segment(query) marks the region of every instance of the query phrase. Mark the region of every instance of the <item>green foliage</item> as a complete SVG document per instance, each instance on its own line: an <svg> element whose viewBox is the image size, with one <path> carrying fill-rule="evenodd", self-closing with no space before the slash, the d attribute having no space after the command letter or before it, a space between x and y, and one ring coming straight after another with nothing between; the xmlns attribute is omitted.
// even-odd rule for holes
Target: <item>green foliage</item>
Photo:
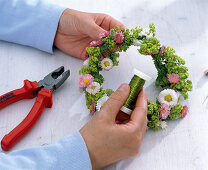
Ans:
<svg viewBox="0 0 208 170"><path fill-rule="evenodd" d="M124 43L119 44L118 49L119 52L123 52L122 51L126 52L126 51L133 43L133 37L130 31L128 30L130 29L126 29L126 30L123 34L125 38L123 42Z"/></svg>
<svg viewBox="0 0 208 170"><path fill-rule="evenodd" d="M91 102L95 102L95 103L102 97L103 97L104 94L108 94L106 95L109 96L114 92L112 89L108 89L104 90L102 87L99 92L94 95L92 94L90 94L84 90L85 91L86 103L87 107L89 108L89 107L91 103Z"/></svg>
<svg viewBox="0 0 208 170"><path fill-rule="evenodd" d="M179 104L177 105L172 108L171 109L170 113L167 119L170 120L174 120L182 116L181 109L182 111L183 107L181 104Z"/></svg>
<svg viewBox="0 0 208 170"><path fill-rule="evenodd" d="M89 109L89 105L90 107L91 102L95 102L95 103L106 93L105 89L104 91L102 87L99 92L94 95L89 93L85 91L86 103L86 104Z"/></svg>
<svg viewBox="0 0 208 170"><path fill-rule="evenodd" d="M143 37L139 36L139 33L144 29L140 27L136 27L135 29L131 29L132 35L133 40L134 39L138 39L141 40L142 38ZM129 31L129 30L128 29L128 31Z"/></svg>
<svg viewBox="0 0 208 170"><path fill-rule="evenodd" d="M148 39L143 39L143 42L139 50L139 53L146 55L149 53L150 54L156 54L158 53L160 48L160 44L159 40L158 40L155 38L150 38Z"/></svg>
<svg viewBox="0 0 208 170"><path fill-rule="evenodd" d="M100 49L99 47L87 47L86 50L88 52L89 56L92 56L98 58L96 59L100 59L101 56Z"/></svg>
<svg viewBox="0 0 208 170"><path fill-rule="evenodd" d="M155 129L153 130L157 130L161 127L157 126L157 122L158 124L160 116L159 109L159 105L150 101L151 100L147 100L148 108L147 118L148 118L147 126L150 128Z"/></svg>
<svg viewBox="0 0 208 170"><path fill-rule="evenodd" d="M158 76L155 83L156 87L160 87L164 88L169 87L172 89L179 91L183 96L186 100L188 97L188 91L192 91L192 83L189 79L188 81L187 79L189 75L188 73L188 69L185 65L185 61L177 55L175 54L175 50L169 47L168 46L165 52L163 57L159 53L153 56L154 63L158 72ZM179 75L181 80L176 84L171 84L168 80L168 75L174 73L175 73Z"/></svg>
<svg viewBox="0 0 208 170"><path fill-rule="evenodd" d="M188 69L185 65L185 61L180 57L176 54L174 49L170 47L167 47L162 56L160 53L161 49L161 45L159 40L155 36L155 32L156 32L154 23L149 25L149 30L144 33L143 28L139 27L130 30L118 27L110 30L110 34L107 36L102 38L103 44L96 47L90 47L86 48L86 50L90 56L88 64L89 66L87 67L83 65L79 71L79 74L90 74L94 77L94 81L99 83L101 86L104 81L104 77L98 72L102 71L101 63L101 59L102 55L106 56L113 61L113 66L118 66L119 62L118 60L119 56L119 53L115 52L115 48L120 52L125 52L129 47L133 45L134 40L138 40L142 43L138 50L139 53L145 55L151 55L158 73L157 78L155 82L156 87L162 87L162 89L169 88L179 91L183 96L186 100L188 97L188 92L192 90L192 82L188 79L189 75L188 73ZM159 109L161 106L157 99L155 104L148 99L148 115L147 113L148 121L148 127L157 130L161 128L158 123L161 119ZM99 92L94 95L86 92L86 87L83 88L86 98L86 104L89 109L91 102L97 102L105 93L108 97L113 93L113 89L107 89L105 90L101 87ZM170 120L174 120L181 116L182 105L178 104L172 108L169 115L167 119ZM177 73L180 77L180 81L176 84L171 84L168 79L168 75L173 73ZM122 43L116 43L114 39L116 32L122 32L124 39Z"/></svg>
<svg viewBox="0 0 208 170"><path fill-rule="evenodd" d="M108 36L102 39L102 40L104 43L104 47L109 50L111 51L115 48L116 44L116 42L114 41L115 40L110 37L112 36Z"/></svg>
<svg viewBox="0 0 208 170"><path fill-rule="evenodd" d="M79 69L79 74L84 74L82 75L86 74L89 74L90 72L90 70L84 65L82 65L80 71Z"/></svg>
<svg viewBox="0 0 208 170"><path fill-rule="evenodd" d="M96 74L92 77L94 77L94 81L100 83L98 84L102 84L104 82L104 78L101 74L97 73L99 74Z"/></svg>
<svg viewBox="0 0 208 170"><path fill-rule="evenodd" d="M149 34L152 33L154 38L156 30L155 27L155 25L153 24L149 24L149 29L150 27L149 32Z"/></svg>
<svg viewBox="0 0 208 170"><path fill-rule="evenodd" d="M112 89L106 89L106 93L108 97L109 96L114 92Z"/></svg>
<svg viewBox="0 0 208 170"><path fill-rule="evenodd" d="M112 52L108 53L109 55L108 56L112 61L114 66L118 66L119 63L118 58L120 56L119 53Z"/></svg>

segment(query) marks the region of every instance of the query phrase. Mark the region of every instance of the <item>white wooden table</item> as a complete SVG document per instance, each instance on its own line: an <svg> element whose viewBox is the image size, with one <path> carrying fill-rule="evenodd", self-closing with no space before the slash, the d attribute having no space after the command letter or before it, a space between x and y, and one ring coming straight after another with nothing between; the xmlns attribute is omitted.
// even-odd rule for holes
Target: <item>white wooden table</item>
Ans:
<svg viewBox="0 0 208 170"><path fill-rule="evenodd" d="M189 68L190 78L193 82L193 92L190 93L190 98L187 103L189 107L190 111L186 118L176 121L168 122L169 128L166 130L155 131L149 130L146 134L142 144L140 153L138 156L123 160L106 168L106 169L145 170L208 170L208 100L204 100L208 94L208 78L203 76L203 72L208 66L208 0L159 0L107 0L103 1L95 0L67 0L69 1L60 0L56 2L78 10L93 12L98 12L107 13L124 23L127 27L132 28L140 25L146 28L149 23L155 23L157 31L157 36L163 44L169 45L175 49L177 53L186 60L186 64ZM34 146L39 146L51 143L81 128L90 118L87 110L85 106L85 99L83 94L79 92L78 85L78 71L83 61L66 55L56 49L53 56L35 49L5 42L0 42L0 66L1 70L0 93L1 94L22 86L24 79L35 80L40 80L46 74L58 67L62 65L71 70L71 74L70 78L54 95L54 104L52 109L46 109L44 113L36 125L29 134L14 147L13 150ZM111 87L115 89L123 82L128 82L131 77L131 68L135 67L147 73L154 78L152 82L146 84L146 89L149 99L155 99L159 92L154 86L154 81L157 75L156 71L150 57L138 55L136 49L132 47L125 53L121 53L120 61L120 65L109 72L104 73L106 80L103 87ZM0 138L14 128L28 113L34 103L34 99L23 101L12 105L0 111Z"/></svg>

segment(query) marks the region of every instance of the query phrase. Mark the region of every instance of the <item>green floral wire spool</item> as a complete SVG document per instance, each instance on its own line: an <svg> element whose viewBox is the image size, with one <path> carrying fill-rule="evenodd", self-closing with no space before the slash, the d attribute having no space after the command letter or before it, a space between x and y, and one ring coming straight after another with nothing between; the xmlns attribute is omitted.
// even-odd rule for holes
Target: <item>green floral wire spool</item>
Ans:
<svg viewBox="0 0 208 170"><path fill-rule="evenodd" d="M124 105L121 109L121 111L125 112L125 113L130 115L132 111L136 101L137 97L138 96L146 81L150 81L151 79L151 77L150 77L136 69L134 69L133 72L134 75L131 80L129 84L130 88L130 93Z"/></svg>
<svg viewBox="0 0 208 170"><path fill-rule="evenodd" d="M87 108L90 110L90 115L100 112L99 111L114 91L111 89L105 89L101 86L104 82L104 78L100 73L100 71L104 70L108 71L119 64L118 57L119 59L119 52L125 52L131 46L137 46L139 53L145 56L151 56L154 64L157 70L157 77L154 85L162 89L155 101L147 100L148 113L147 114L147 127L156 130L162 128L166 128L167 124L166 120L174 120L185 117L188 111L188 107L182 103L184 100L188 99L188 92L192 90L192 83L189 79L188 69L185 65L185 61L175 53L174 49L168 46L161 45L159 40L155 36L155 32L156 32L154 24L150 24L148 31L140 27L137 27L131 30L118 27L114 28L107 32L101 33L98 41L92 41L89 47L86 48L86 52L84 56L85 60L79 72L81 75L79 79L79 85L85 94ZM137 78L135 75L130 83L131 89L130 95L122 110L129 115L134 105L135 99L144 83L139 77L142 78L140 74ZM118 52L112 50L117 48Z"/></svg>

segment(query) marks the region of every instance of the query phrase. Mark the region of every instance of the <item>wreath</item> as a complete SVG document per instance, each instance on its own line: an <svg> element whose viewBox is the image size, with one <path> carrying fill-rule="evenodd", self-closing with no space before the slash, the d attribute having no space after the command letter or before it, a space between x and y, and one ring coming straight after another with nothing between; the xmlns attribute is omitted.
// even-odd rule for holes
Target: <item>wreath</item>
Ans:
<svg viewBox="0 0 208 170"><path fill-rule="evenodd" d="M175 53L175 51L172 47L161 46L160 41L155 36L155 28L154 24L150 24L149 29L145 29L138 27L132 30L116 27L107 32L101 33L98 41L92 41L89 47L86 48L86 52L84 56L85 60L78 73L82 75L79 79L79 85L84 91L86 99L86 106L90 111L90 115L94 115L95 112L98 112L105 103L108 98L114 91L111 89L105 89L101 86L104 82L104 78L100 73L100 71L105 70L110 71L114 66L118 66L119 62L118 60L119 54L118 52L125 52L129 47L133 45L138 47L138 52L143 55L148 55L152 57L158 74L155 84L156 88L161 86L162 90L157 98L155 103L149 100L147 101L148 107L148 111L147 116L148 120L147 127L156 130L167 127L166 120L174 120L180 118L184 118L188 112L188 107L182 104L184 100L188 99L188 91L192 91L192 83L189 79L188 69L185 65L185 61ZM115 48L117 49L115 53Z"/></svg>

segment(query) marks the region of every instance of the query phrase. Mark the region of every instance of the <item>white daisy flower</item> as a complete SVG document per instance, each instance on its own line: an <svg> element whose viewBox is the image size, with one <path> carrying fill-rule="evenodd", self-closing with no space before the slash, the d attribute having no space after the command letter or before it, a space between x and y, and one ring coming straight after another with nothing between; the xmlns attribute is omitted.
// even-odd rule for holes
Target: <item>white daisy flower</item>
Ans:
<svg viewBox="0 0 208 170"><path fill-rule="evenodd" d="M89 65L89 59L90 58L86 59L83 63L84 66L88 67Z"/></svg>
<svg viewBox="0 0 208 170"><path fill-rule="evenodd" d="M86 89L87 92L94 95L98 92L99 92L100 88L100 84L97 82L92 82Z"/></svg>
<svg viewBox="0 0 208 170"><path fill-rule="evenodd" d="M133 45L136 46L141 46L141 42L139 40L135 39L133 41Z"/></svg>
<svg viewBox="0 0 208 170"><path fill-rule="evenodd" d="M148 39L153 37L153 34L151 32L148 36L147 33L149 33L149 29L147 28L143 28L143 30L139 33L137 34L140 36L146 36Z"/></svg>
<svg viewBox="0 0 208 170"><path fill-rule="evenodd" d="M184 98L181 93L177 91L178 99L178 103L182 105L183 105L184 101Z"/></svg>
<svg viewBox="0 0 208 170"><path fill-rule="evenodd" d="M176 104L177 106L178 100L178 96L176 92L174 90L170 89L166 89L162 91L161 91L158 97L159 102L162 104L167 104L171 107L175 106Z"/></svg>
<svg viewBox="0 0 208 170"><path fill-rule="evenodd" d="M147 36L147 33L150 31L146 28L142 28L144 29L139 33L138 32L138 36L144 36L142 35Z"/></svg>
<svg viewBox="0 0 208 170"><path fill-rule="evenodd" d="M109 97L106 95L105 95L97 101L96 108L97 111L100 111L101 107L105 104Z"/></svg>
<svg viewBox="0 0 208 170"><path fill-rule="evenodd" d="M168 126L166 121L163 121L161 120L155 125L161 127L162 129L166 129Z"/></svg>
<svg viewBox="0 0 208 170"><path fill-rule="evenodd" d="M113 63L111 59L107 58L105 58L101 61L101 65L103 69L108 71L109 70L113 67Z"/></svg>

